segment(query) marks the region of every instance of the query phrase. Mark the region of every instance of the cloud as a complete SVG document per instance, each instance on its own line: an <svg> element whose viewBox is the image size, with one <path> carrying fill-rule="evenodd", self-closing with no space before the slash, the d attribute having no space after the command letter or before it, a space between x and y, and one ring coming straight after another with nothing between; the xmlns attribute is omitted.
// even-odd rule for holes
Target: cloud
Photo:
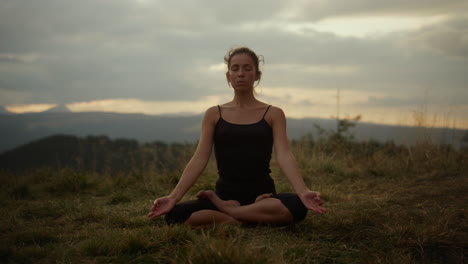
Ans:
<svg viewBox="0 0 468 264"><path fill-rule="evenodd" d="M425 102L423 98L416 98L406 97L400 98L389 96L378 97L374 96L369 96L366 101L365 104L367 106L388 107L388 106L399 107L403 107L419 105Z"/></svg>
<svg viewBox="0 0 468 264"><path fill-rule="evenodd" d="M315 23L299 23L295 25L296 30L304 30L308 28L314 29L321 32L331 32L339 36L365 38L374 38L394 32L415 30L427 25L435 24L446 19L446 16L415 17L393 16L375 16L339 17L326 18Z"/></svg>
<svg viewBox="0 0 468 264"><path fill-rule="evenodd" d="M13 63L31 63L36 61L39 59L39 55L37 54L18 54L6 53L2 53L4 54L0 54L0 62Z"/></svg>
<svg viewBox="0 0 468 264"><path fill-rule="evenodd" d="M9 105L5 107L6 110L13 113L27 113L36 112L34 113L42 112L46 111L58 105L53 104L30 104L26 105L20 104L12 104L14 105Z"/></svg>
<svg viewBox="0 0 468 264"><path fill-rule="evenodd" d="M66 106L73 112L106 112L129 113L140 113L152 115L167 114L179 114L183 113L187 114L202 113L210 107L217 104L221 100L226 100L226 96L220 98L219 96L209 96L196 101L185 101L181 100L175 101L150 101L130 98L122 99L111 99L71 103Z"/></svg>
<svg viewBox="0 0 468 264"><path fill-rule="evenodd" d="M416 43L450 56L468 58L468 16L447 20L442 23L429 26L423 28L414 34L411 38Z"/></svg>
<svg viewBox="0 0 468 264"><path fill-rule="evenodd" d="M81 102L108 102L128 103L137 109L142 103L130 103L128 97L141 102L176 103L199 102L210 96L221 99L232 92L225 81L223 57L229 48L239 45L246 45L264 55L263 76L259 89L265 91L264 98L283 105L290 103L297 104L289 111L299 117L306 112L323 116L333 112L333 96L338 89L350 99L347 103L369 107L392 107L396 109L416 103L427 94L431 105L444 105L456 101L458 105L468 104L467 75L467 19L463 12L467 5L466 1L376 1L372 0L338 1L287 1L273 0L228 2L224 1L119 1L111 0L93 1L23 0L19 1L0 1L0 105L19 104L71 104Z"/></svg>
<svg viewBox="0 0 468 264"><path fill-rule="evenodd" d="M306 1L296 0L293 10L296 19L312 21L318 21L322 19L333 17L368 16L427 16L445 14L463 14L468 7L468 3L463 0L448 0L446 1L432 0L406 1L402 0L391 1L379 0L354 0L350 1L328 0L329 1L316 0Z"/></svg>

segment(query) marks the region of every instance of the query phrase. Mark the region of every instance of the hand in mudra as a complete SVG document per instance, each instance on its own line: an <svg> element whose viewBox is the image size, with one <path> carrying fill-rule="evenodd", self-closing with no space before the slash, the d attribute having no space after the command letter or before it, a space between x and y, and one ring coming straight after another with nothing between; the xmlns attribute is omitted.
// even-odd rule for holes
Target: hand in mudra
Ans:
<svg viewBox="0 0 468 264"><path fill-rule="evenodd" d="M318 192L312 191L309 191L305 192L300 195L299 196L302 202L307 209L314 211L320 214L324 214L327 210L323 207L322 206L323 202L320 197L320 193Z"/></svg>
<svg viewBox="0 0 468 264"><path fill-rule="evenodd" d="M153 204L153 206L150 212L147 216L151 218L158 217L162 215L167 213L172 210L176 203L176 199L169 197L166 196L155 200Z"/></svg>

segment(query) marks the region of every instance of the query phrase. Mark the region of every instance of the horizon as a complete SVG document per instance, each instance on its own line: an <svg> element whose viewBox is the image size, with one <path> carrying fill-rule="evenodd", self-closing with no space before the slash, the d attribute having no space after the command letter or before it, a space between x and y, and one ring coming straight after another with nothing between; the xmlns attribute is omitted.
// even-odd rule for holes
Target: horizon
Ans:
<svg viewBox="0 0 468 264"><path fill-rule="evenodd" d="M99 113L122 114L138 114L150 116L156 116L186 117L204 115L203 111L198 112L182 111L174 111L150 112L135 111L131 112L120 111L116 112L106 108L98 109L82 109L78 111L74 111L67 105L54 105L41 105L36 108L31 108L19 106L15 107L8 107L2 106L7 113L18 115L29 114L52 113ZM419 112L414 111L411 118L406 119L406 123L401 122L404 119L399 119L399 122L381 122L367 118L367 119L361 114L357 114L362 117L356 123L363 123L386 126L413 127L449 129L464 130L468 130L468 125L464 126L460 126L455 122L450 123L445 120L442 122L436 123L436 116L429 117L427 112L421 112L425 109L421 109L421 111ZM288 119L297 119L295 120L307 119L336 120L336 116L305 116L303 115L297 116L285 114ZM345 116L340 116L340 120L346 119L351 120L358 115L343 114Z"/></svg>

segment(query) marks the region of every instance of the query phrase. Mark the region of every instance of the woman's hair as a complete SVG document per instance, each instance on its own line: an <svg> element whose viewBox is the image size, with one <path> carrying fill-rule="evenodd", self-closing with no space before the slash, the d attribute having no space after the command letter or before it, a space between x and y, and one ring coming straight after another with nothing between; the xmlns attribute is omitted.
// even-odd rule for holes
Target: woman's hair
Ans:
<svg viewBox="0 0 468 264"><path fill-rule="evenodd" d="M259 66L260 62L264 63L264 57L261 55L258 56L256 53L247 47L237 47L239 48L234 48L229 51L224 57L224 61L228 68L229 71L229 69L232 57L238 54L247 54L252 60L253 61L256 73L259 74L260 72ZM260 76L258 82L256 86L259 84L261 75Z"/></svg>

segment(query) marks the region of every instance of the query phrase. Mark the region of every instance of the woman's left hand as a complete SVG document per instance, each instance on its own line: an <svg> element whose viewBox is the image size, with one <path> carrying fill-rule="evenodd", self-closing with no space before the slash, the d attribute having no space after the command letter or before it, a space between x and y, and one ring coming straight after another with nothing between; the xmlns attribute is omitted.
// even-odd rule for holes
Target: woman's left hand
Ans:
<svg viewBox="0 0 468 264"><path fill-rule="evenodd" d="M322 206L323 202L320 197L320 193L319 192L311 191L307 191L299 195L300 198L305 207L310 210L314 211L320 214L322 214L326 212L328 210L323 207Z"/></svg>

